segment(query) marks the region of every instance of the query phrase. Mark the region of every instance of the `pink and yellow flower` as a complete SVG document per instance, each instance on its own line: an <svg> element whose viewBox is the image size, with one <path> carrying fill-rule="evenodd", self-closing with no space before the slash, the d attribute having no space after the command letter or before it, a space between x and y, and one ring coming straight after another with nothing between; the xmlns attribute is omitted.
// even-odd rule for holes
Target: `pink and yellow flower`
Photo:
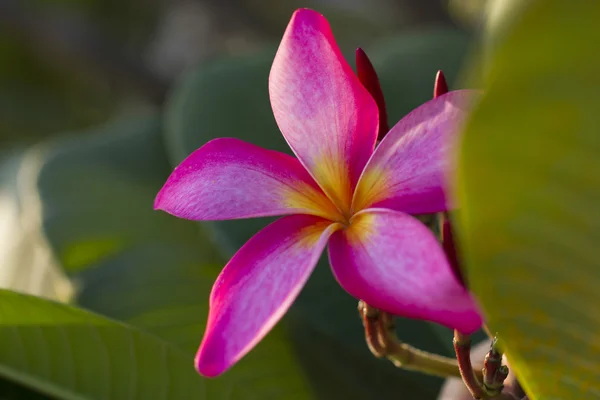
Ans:
<svg viewBox="0 0 600 400"><path fill-rule="evenodd" d="M297 158L230 138L215 139L194 152L175 169L157 196L154 207L189 220L220 220L285 215L252 237L226 265L214 285L210 298L210 310L205 335L196 357L196 368L204 376L217 376L235 363L263 338L289 308L306 282L327 244L331 268L340 285L353 296L392 314L433 321L469 334L480 327L481 319L470 296L457 280L437 239L427 228L410 214L436 213L448 208L443 188L452 137L474 95L471 91L454 91L438 97L414 110L393 127L376 149L378 110L376 103L343 58L325 18L314 11L303 9L295 12L286 30L272 66L269 81L269 92L274 115L281 131Z"/></svg>

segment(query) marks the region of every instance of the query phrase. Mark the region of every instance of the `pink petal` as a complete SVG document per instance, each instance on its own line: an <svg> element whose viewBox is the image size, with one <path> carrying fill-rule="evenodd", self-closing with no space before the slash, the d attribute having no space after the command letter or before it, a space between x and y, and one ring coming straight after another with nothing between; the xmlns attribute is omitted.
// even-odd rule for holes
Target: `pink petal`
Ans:
<svg viewBox="0 0 600 400"><path fill-rule="evenodd" d="M353 210L359 210L371 207L388 208L412 214L431 213L445 211L448 207L445 191L446 181L452 162L450 150L460 131L461 125L468 112L470 104L475 100L478 92L471 90L461 90L447 93L429 101L411 112L393 127L375 151L360 179L353 199Z"/></svg>
<svg viewBox="0 0 600 400"><path fill-rule="evenodd" d="M280 129L291 148L323 189L342 210L349 211L352 190L374 148L378 126L378 111L375 101L361 84L340 52L327 21L323 16L312 10L300 9L294 13L284 35L274 61L269 78L269 92L274 115Z"/></svg>
<svg viewBox="0 0 600 400"><path fill-rule="evenodd" d="M352 295L375 307L400 316L432 321L468 334L477 330L481 326L482 320L470 295L457 280L440 245L433 234L418 220L406 214L386 209L369 209L355 216L350 227L343 231L335 232L330 239L329 252L330 261L335 275L342 287Z"/></svg>
<svg viewBox="0 0 600 400"><path fill-rule="evenodd" d="M293 157L279 152L264 149L237 139L223 138L212 140L194 152L175 169L155 199L154 207L179 217L194 220L219 220L301 213L328 216L337 215L337 210L306 171L299 161Z"/></svg>
<svg viewBox="0 0 600 400"><path fill-rule="evenodd" d="M200 374L210 377L219 375L235 363L248 352L263 338L285 313L299 293L315 266L331 234L337 229L338 225L317 217L302 215L294 215L282 218L269 225L252 238L239 250L225 267L214 284L210 298L210 311L205 335L196 357L196 367Z"/></svg>

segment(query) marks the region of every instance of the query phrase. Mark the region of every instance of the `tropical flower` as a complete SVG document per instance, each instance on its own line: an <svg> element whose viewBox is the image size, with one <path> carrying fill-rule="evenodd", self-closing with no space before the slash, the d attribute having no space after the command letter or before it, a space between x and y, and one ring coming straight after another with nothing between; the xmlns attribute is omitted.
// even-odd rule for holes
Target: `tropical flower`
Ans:
<svg viewBox="0 0 600 400"><path fill-rule="evenodd" d="M303 9L295 12L284 34L269 76L270 99L277 124L297 158L231 138L214 139L194 152L174 170L155 200L155 207L182 218L193 220L221 220L286 215L266 227L247 242L226 265L215 283L210 296L210 310L205 334L196 357L196 368L204 376L218 376L240 359L260 341L286 312L308 279L327 244L332 271L342 287L353 296L392 314L433 321L467 333L477 330L482 322L469 294L456 279L435 236L411 214L434 213L448 209L443 189L450 141L474 95L471 91L454 91L438 97L414 110L393 127L376 149L378 110L376 103L343 58L325 18L314 11Z"/></svg>

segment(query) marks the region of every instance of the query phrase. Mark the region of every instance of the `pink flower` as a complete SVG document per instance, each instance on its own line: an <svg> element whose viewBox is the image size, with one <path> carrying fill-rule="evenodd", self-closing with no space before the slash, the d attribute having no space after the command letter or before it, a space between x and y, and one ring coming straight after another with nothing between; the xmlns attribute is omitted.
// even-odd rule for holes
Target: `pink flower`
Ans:
<svg viewBox="0 0 600 400"><path fill-rule="evenodd" d="M465 113L464 109L475 95L469 91L454 91L436 98L416 109L394 126L375 151L379 108L343 58L325 18L314 11L303 9L295 12L285 32L270 73L269 92L274 115L281 131L297 158L230 138L214 139L194 152L176 168L156 198L155 207L179 217L194 220L220 220L285 215L252 237L226 265L215 283L210 296L210 310L205 335L196 357L196 366L200 374L211 377L221 374L253 348L286 312L308 279L326 245L333 272L341 286L352 295L392 314L433 321L469 334L481 327L481 319L470 296L456 279L445 255L435 236L411 214L440 212L447 209L443 186L449 142Z"/></svg>

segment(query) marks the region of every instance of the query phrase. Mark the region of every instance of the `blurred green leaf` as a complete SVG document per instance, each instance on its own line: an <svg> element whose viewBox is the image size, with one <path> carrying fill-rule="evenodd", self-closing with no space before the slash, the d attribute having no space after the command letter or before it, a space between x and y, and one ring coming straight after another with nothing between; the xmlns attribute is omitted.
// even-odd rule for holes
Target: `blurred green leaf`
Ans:
<svg viewBox="0 0 600 400"><path fill-rule="evenodd" d="M510 29L514 23L518 22L523 11L530 6L533 0L487 0L485 16L484 32L484 36L487 46L493 49L497 44L502 43L502 39L505 33L510 32Z"/></svg>
<svg viewBox="0 0 600 400"><path fill-rule="evenodd" d="M50 395L66 399L108 399L143 398L162 399L185 398L206 398L206 389L203 381L190 367L193 357L154 337L116 322L82 310L34 297L5 290L0 290L0 350L0 374L15 381L35 388Z"/></svg>
<svg viewBox="0 0 600 400"><path fill-rule="evenodd" d="M461 156L459 193L462 206L461 219L466 251L469 281L484 309L491 331L500 335L513 368L532 399L585 399L600 398L600 355L597 337L600 327L595 306L599 303L600 263L598 248L600 241L600 143L598 106L600 102L600 58L596 46L600 39L597 23L600 13L600 2L565 2L561 0L540 0L532 3L513 25L493 53L484 95L467 126Z"/></svg>
<svg viewBox="0 0 600 400"><path fill-rule="evenodd" d="M513 26L519 21L523 11L529 7L534 0L487 0L485 7L484 19L482 17L482 24L483 28L481 37L482 49L480 56L482 62L478 63L477 67L482 74L488 74L491 67L490 62L493 57L497 47L502 44L507 33L510 33Z"/></svg>
<svg viewBox="0 0 600 400"><path fill-rule="evenodd" d="M155 35L154 28L159 7L151 2L140 0L121 1L117 0L4 0L0 6L0 125L0 145L35 142L68 129L80 129L106 121L122 104L144 106L145 100L156 101L162 89L162 81L144 68L139 58Z"/></svg>
<svg viewBox="0 0 600 400"><path fill-rule="evenodd" d="M250 56L240 56L223 58L200 66L183 76L168 100L166 114L166 143L173 163L177 164L194 150L215 137L238 137L260 146L291 153L275 122L268 97L268 74L277 48L272 47Z"/></svg>
<svg viewBox="0 0 600 400"><path fill-rule="evenodd" d="M56 67L59 59L55 58L51 63L45 62L24 44L18 41L10 31L6 31L0 25L0 57L3 61L0 66L0 146L20 142L31 142L63 130L82 127L103 120L114 107L114 96L107 87L107 82L102 82L73 74L68 74Z"/></svg>
<svg viewBox="0 0 600 400"><path fill-rule="evenodd" d="M410 10L406 10L387 0L373 0L369 2L349 0L343 1L299 0L281 0L277 2L277 6L270 2L262 0L239 0L239 5L250 21L254 21L264 32L270 33L273 38L279 39L283 32L294 11L300 8L310 8L316 10L326 16L333 28L337 38L341 42L347 42L360 40L364 42L390 32L407 23L411 19Z"/></svg>
<svg viewBox="0 0 600 400"><path fill-rule="evenodd" d="M192 71L183 78L173 93L167 105L166 122L166 142L174 165L208 141L217 137L236 137L267 148L291 152L278 130L271 109L268 96L268 76L275 50L269 49L258 55L219 60ZM342 290L333 277L324 258L283 322L296 327L293 331L299 354L314 378L318 380L318 375L331 377L344 369L341 386L346 387L351 398L385 397L402 391L407 398L434 398L441 380L396 369L386 361L375 360L365 344L362 328L356 309L356 300ZM408 34L387 40L367 50L379 72L389 106L390 122L394 123L414 108L431 98L435 73L442 68L449 80L455 78L467 50L468 38L460 31L435 29L430 31ZM398 322L400 338L414 345L443 354L452 354L452 335L448 330L420 321L403 320ZM240 220L201 224L212 232L221 247L230 254L273 219ZM314 364L321 365L316 373Z"/></svg>

